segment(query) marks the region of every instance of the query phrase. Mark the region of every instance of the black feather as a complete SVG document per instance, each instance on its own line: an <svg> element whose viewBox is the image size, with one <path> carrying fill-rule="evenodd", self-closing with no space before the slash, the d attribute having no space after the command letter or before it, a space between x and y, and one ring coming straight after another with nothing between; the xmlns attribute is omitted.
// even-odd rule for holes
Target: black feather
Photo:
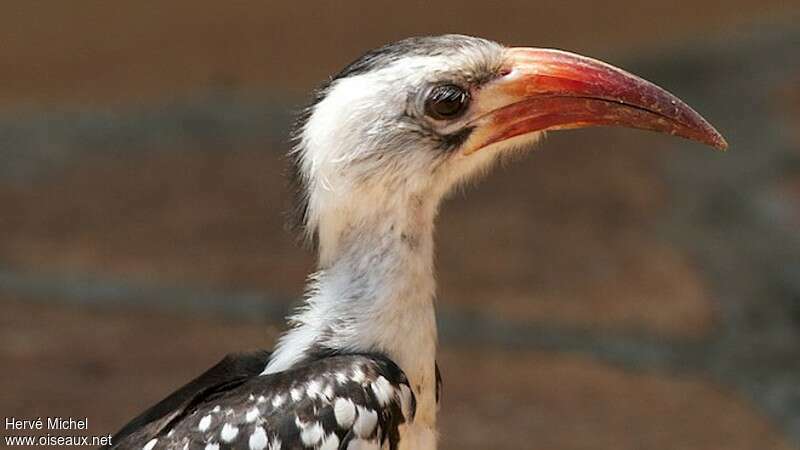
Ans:
<svg viewBox="0 0 800 450"><path fill-rule="evenodd" d="M132 436L148 435L156 436L169 425L185 416L185 412L193 407L207 400L215 394L232 389L242 384L247 380L261 373L269 359L270 353L266 351L258 351L250 353L228 355L215 365L199 376L135 418L127 424L114 435L111 442L118 443L130 440ZM124 448L114 444L113 448Z"/></svg>

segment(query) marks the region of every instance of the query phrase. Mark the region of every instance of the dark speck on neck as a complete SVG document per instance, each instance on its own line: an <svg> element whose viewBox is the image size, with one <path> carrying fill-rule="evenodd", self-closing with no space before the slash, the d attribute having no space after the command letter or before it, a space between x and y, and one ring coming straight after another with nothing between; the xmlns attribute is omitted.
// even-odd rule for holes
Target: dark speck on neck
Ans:
<svg viewBox="0 0 800 450"><path fill-rule="evenodd" d="M404 232L400 236L401 241L413 251L419 244L418 236Z"/></svg>

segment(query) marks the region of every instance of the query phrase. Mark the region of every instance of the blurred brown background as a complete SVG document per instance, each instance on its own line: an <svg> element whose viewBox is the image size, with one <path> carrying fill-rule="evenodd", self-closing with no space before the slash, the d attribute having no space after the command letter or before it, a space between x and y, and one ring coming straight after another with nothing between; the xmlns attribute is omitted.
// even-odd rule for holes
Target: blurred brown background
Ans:
<svg viewBox="0 0 800 450"><path fill-rule="evenodd" d="M113 433L128 419L231 351L272 346L288 307L296 303L314 259L282 227L287 200L282 161L291 114L304 104L311 88L369 48L409 35L457 32L478 35L510 44L560 47L586 53L627 68L673 91L715 123L732 144L728 154L716 154L686 141L630 130L590 130L552 134L539 151L447 202L437 234L444 391L442 445L443 449L800 449L800 28L798 0L661 2L521 1L286 2L181 0L169 2L1 2L0 9L0 407L2 417L88 416L91 435Z"/></svg>

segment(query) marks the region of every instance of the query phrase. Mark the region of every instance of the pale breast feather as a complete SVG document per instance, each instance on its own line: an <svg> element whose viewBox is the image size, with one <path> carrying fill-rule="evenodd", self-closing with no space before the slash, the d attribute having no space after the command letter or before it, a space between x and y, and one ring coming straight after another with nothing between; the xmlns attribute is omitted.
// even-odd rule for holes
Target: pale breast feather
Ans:
<svg viewBox="0 0 800 450"><path fill-rule="evenodd" d="M168 449L201 449L205 450L234 449L263 450L365 448L396 448L400 439L398 428L401 424L413 421L416 405L415 397L403 372L390 360L380 355L335 355L308 362L284 372L250 377L226 388L225 383L193 398L173 411L165 412L161 418L123 436L112 448L153 450Z"/></svg>

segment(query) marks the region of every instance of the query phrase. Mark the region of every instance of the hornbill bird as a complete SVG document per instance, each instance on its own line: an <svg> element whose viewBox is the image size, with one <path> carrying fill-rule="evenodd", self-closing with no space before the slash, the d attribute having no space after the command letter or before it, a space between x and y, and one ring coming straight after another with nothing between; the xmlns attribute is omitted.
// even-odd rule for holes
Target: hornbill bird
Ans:
<svg viewBox="0 0 800 450"><path fill-rule="evenodd" d="M724 150L728 144L714 128L681 100L655 85L606 63L568 52L535 48L510 48L485 39L459 35L410 38L372 50L349 65L320 89L296 126L292 155L298 188L297 217L306 237L315 243L319 253L318 270L310 278L304 305L291 317L289 330L280 338L274 351L230 356L129 423L114 436L112 447L138 450L239 448L252 450L301 449L433 449L437 447L437 411L441 380L436 363L437 333L434 306L433 229L440 202L453 187L486 171L504 156L531 148L546 131L594 126L622 126L678 135Z"/></svg>

